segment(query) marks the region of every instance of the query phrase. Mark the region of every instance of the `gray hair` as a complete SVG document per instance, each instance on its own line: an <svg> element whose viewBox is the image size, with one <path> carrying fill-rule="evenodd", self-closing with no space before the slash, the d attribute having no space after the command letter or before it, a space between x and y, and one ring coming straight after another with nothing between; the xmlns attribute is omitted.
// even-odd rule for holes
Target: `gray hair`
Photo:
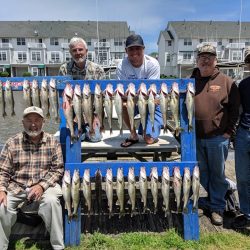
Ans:
<svg viewBox="0 0 250 250"><path fill-rule="evenodd" d="M76 44L81 43L86 47L84 48L88 49L87 44L85 40L79 37L75 37L71 38L71 39L69 43L69 49L73 49L71 48Z"/></svg>

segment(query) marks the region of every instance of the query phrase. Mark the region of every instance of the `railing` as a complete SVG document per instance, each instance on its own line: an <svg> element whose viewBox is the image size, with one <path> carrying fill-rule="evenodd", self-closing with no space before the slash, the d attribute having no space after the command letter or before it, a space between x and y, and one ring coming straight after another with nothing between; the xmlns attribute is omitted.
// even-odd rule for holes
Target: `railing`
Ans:
<svg viewBox="0 0 250 250"><path fill-rule="evenodd" d="M1 48L8 49L12 49L13 47L11 43L0 43L0 48L3 49Z"/></svg>
<svg viewBox="0 0 250 250"><path fill-rule="evenodd" d="M62 43L61 46L61 48L65 49L69 49L69 43Z"/></svg>
<svg viewBox="0 0 250 250"><path fill-rule="evenodd" d="M100 47L98 48L102 47L109 48L110 47L110 43L108 42L95 42L94 45L95 48Z"/></svg>
<svg viewBox="0 0 250 250"><path fill-rule="evenodd" d="M42 49L46 48L46 45L43 43L28 43L28 48Z"/></svg>
<svg viewBox="0 0 250 250"><path fill-rule="evenodd" d="M229 49L244 49L245 47L245 43L230 43L226 45L226 48Z"/></svg>

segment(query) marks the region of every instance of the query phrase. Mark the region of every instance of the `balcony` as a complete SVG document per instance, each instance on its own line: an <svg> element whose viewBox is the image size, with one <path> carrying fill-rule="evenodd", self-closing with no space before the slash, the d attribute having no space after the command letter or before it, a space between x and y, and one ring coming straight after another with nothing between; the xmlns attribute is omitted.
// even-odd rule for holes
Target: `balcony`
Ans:
<svg viewBox="0 0 250 250"><path fill-rule="evenodd" d="M0 49L13 49L13 47L11 43L0 43Z"/></svg>
<svg viewBox="0 0 250 250"><path fill-rule="evenodd" d="M102 48L110 48L110 43L108 42L95 42L94 45L95 48L99 48L97 47Z"/></svg>
<svg viewBox="0 0 250 250"><path fill-rule="evenodd" d="M61 59L57 59L55 60L49 60L49 64L61 64L62 62L62 60Z"/></svg>
<svg viewBox="0 0 250 250"><path fill-rule="evenodd" d="M229 49L244 49L245 47L245 43L230 43L226 45L226 48Z"/></svg>
<svg viewBox="0 0 250 250"><path fill-rule="evenodd" d="M28 48L33 49L45 49L46 47L47 46L43 43L28 43Z"/></svg>
<svg viewBox="0 0 250 250"><path fill-rule="evenodd" d="M189 59L184 58L183 56L178 56L177 60L177 64L189 65L193 65L195 62L195 58L193 56Z"/></svg>
<svg viewBox="0 0 250 250"><path fill-rule="evenodd" d="M61 46L62 49L69 49L69 43L62 43Z"/></svg>

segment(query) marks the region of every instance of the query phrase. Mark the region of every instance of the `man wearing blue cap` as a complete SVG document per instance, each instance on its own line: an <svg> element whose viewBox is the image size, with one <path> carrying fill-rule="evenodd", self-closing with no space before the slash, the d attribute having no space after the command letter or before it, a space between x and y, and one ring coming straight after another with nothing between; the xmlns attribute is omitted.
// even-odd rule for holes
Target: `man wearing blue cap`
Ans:
<svg viewBox="0 0 250 250"><path fill-rule="evenodd" d="M145 48L143 40L140 35L133 34L128 36L126 40L126 46L125 50L128 56L122 60L122 62L118 65L116 73L119 80L138 79L160 79L160 66L157 60L154 58L144 54L144 50ZM158 141L158 139L163 123L159 105L156 105L155 114L154 127L154 131L152 131L151 122L150 124L149 112L147 115L146 128L146 132L144 136L144 139L147 144L152 144ZM121 145L123 147L128 147L135 143L137 143L139 140L135 127L131 128L126 107L125 106L123 114L123 118L131 133L130 137L125 140ZM142 135L142 125L140 125L138 133Z"/></svg>

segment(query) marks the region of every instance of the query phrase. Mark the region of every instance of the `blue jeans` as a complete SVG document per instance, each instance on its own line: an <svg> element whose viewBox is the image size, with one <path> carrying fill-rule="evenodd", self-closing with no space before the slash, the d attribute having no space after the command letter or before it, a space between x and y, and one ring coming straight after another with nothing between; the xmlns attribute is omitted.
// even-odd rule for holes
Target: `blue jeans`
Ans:
<svg viewBox="0 0 250 250"><path fill-rule="evenodd" d="M237 182L238 193L239 195L240 209L243 214L250 219L250 131L247 130L243 128L239 127L237 131L235 143L235 166Z"/></svg>
<svg viewBox="0 0 250 250"><path fill-rule="evenodd" d="M199 200L199 204L201 207L209 209L212 212L223 212L225 208L226 203L225 199L225 195L228 189L228 183L225 178L225 163L228 153L229 140L221 135L212 138L206 139L197 139L197 159L199 163L200 171L200 181L202 186L204 187L208 194L208 198L202 198Z"/></svg>

